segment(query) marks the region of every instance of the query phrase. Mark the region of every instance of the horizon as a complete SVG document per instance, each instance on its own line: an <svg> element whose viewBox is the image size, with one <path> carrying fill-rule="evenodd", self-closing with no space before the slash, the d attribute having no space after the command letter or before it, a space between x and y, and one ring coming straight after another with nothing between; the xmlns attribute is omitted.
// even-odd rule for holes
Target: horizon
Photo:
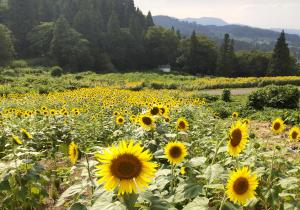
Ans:
<svg viewBox="0 0 300 210"><path fill-rule="evenodd" d="M300 10L300 1L294 0L283 1L281 0L242 0L244 1L236 0L227 0L226 2L219 0L211 0L210 2L202 0L188 0L184 1L174 0L158 0L154 1L148 0L135 0L135 6L142 10L146 15L149 10L155 16L161 15L173 17L178 19L191 18L197 18L208 17L219 18L230 24L235 24L246 25L254 27L269 29L273 28L280 29L300 29L300 22L295 20L300 19L300 13L297 11Z"/></svg>

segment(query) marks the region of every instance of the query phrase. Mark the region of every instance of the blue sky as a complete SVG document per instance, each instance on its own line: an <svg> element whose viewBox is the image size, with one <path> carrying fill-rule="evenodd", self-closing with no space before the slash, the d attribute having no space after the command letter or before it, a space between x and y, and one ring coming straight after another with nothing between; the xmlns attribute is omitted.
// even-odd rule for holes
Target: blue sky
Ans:
<svg viewBox="0 0 300 210"><path fill-rule="evenodd" d="M266 28L270 28L274 27L279 28L289 28L300 29L300 0L135 0L135 3L145 14L149 9L153 15L166 15L179 18L194 17L216 17L221 18L230 23L237 23Z"/></svg>

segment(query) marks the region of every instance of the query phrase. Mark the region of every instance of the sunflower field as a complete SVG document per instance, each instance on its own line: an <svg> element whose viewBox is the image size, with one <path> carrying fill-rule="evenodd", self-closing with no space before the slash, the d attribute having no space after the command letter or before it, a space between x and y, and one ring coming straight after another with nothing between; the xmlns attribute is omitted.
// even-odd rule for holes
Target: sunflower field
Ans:
<svg viewBox="0 0 300 210"><path fill-rule="evenodd" d="M0 98L1 105L0 120L0 209L25 210L29 209L112 210L160 210L175 209L192 210L217 209L221 210L256 209L273 210L282 209L293 210L300 209L300 135L299 124L289 122L279 116L268 122L242 118L243 113L235 112L228 118L222 119L215 112L212 105L192 91L143 89L138 91L112 86L50 92L46 94L31 93L21 94L7 94Z"/></svg>

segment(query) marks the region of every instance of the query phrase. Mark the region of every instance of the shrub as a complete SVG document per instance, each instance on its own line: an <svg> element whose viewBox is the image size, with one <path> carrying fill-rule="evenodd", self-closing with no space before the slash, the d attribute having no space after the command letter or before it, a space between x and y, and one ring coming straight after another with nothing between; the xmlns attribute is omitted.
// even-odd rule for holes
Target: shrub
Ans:
<svg viewBox="0 0 300 210"><path fill-rule="evenodd" d="M55 66L51 68L51 76L54 77L58 77L62 76L63 72L62 68L58 66Z"/></svg>
<svg viewBox="0 0 300 210"><path fill-rule="evenodd" d="M297 87L290 85L282 86L278 86L270 85L272 86L267 86L256 91L250 94L248 98L248 106L252 107L256 109L262 109L263 107L284 108L297 108L299 103L299 91Z"/></svg>
<svg viewBox="0 0 300 210"><path fill-rule="evenodd" d="M12 62L10 66L12 68L23 68L28 67L28 65L27 61L23 60L16 60Z"/></svg>
<svg viewBox="0 0 300 210"><path fill-rule="evenodd" d="M228 89L224 89L222 93L221 99L226 102L230 102L231 100L231 91Z"/></svg>

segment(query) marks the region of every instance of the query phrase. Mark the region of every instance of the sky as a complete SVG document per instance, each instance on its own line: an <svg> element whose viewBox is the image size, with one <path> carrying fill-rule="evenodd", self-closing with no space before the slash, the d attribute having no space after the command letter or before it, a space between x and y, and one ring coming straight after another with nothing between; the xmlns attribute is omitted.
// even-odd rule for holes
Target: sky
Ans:
<svg viewBox="0 0 300 210"><path fill-rule="evenodd" d="M300 0L135 0L135 5L141 9L145 14L150 10L153 15L166 15L178 18L184 18L191 17L195 18L202 17L215 17L220 18L229 23L243 24L263 28L281 28L300 29Z"/></svg>

